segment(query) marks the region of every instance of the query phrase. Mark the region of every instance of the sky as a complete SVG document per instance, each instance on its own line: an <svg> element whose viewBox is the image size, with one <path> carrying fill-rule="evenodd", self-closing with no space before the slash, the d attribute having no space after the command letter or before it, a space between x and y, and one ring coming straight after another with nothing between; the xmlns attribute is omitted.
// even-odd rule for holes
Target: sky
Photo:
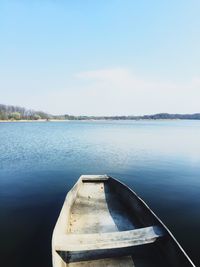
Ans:
<svg viewBox="0 0 200 267"><path fill-rule="evenodd" d="M200 0L194 0L142 0L138 1L130 0L43 0L0 0L0 103L21 106L54 114L95 115L140 115L164 112L173 113L196 113L200 111Z"/></svg>

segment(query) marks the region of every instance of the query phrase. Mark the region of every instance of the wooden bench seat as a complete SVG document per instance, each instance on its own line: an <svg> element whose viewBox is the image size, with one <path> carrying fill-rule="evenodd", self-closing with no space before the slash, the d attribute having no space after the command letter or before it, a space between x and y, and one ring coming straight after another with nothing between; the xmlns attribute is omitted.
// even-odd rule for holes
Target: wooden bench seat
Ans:
<svg viewBox="0 0 200 267"><path fill-rule="evenodd" d="M91 250L106 249L121 248L140 245L152 243L159 237L163 235L163 234L159 227L155 226L151 226L149 227L141 228L128 231L112 232L108 233L86 234L68 234L57 237L55 247L57 251L86 251Z"/></svg>

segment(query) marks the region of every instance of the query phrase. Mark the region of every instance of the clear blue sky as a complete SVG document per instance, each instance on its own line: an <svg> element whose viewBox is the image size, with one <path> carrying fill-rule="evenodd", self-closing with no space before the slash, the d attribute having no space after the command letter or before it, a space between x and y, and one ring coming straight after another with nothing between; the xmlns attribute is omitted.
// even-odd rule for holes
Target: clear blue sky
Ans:
<svg viewBox="0 0 200 267"><path fill-rule="evenodd" d="M0 103L24 106L28 108L39 109L55 114L60 113L106 115L146 114L160 112L174 112L185 113L200 112L200 0L186 0L147 1L119 0L76 0L72 1L56 0L33 1L21 0L0 0Z"/></svg>

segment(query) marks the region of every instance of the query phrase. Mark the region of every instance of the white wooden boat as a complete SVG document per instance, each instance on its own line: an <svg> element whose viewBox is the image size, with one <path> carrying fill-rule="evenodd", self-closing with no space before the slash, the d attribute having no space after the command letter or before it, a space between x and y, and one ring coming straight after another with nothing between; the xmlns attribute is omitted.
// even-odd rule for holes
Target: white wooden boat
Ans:
<svg viewBox="0 0 200 267"><path fill-rule="evenodd" d="M94 267L111 266L160 267L184 267L195 266L182 248L167 228L145 203L132 190L117 180L106 175L82 175L72 189L68 193L55 227L52 239L52 253L53 267L64 267L68 266L73 267L83 267L87 266Z"/></svg>

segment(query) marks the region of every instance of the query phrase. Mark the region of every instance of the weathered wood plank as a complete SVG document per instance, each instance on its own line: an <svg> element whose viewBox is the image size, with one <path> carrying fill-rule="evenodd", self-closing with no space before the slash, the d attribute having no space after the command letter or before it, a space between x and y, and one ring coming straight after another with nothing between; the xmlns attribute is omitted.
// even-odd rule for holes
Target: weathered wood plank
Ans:
<svg viewBox="0 0 200 267"><path fill-rule="evenodd" d="M148 227L126 231L106 233L88 234L67 234L59 236L56 241L55 249L59 251L84 251L102 249L106 249L121 248L140 245L151 243L153 243L157 238L162 236L163 234L159 227L153 226Z"/></svg>
<svg viewBox="0 0 200 267"><path fill-rule="evenodd" d="M79 178L84 182L92 182L105 181L109 179L109 176L105 175L83 175Z"/></svg>

